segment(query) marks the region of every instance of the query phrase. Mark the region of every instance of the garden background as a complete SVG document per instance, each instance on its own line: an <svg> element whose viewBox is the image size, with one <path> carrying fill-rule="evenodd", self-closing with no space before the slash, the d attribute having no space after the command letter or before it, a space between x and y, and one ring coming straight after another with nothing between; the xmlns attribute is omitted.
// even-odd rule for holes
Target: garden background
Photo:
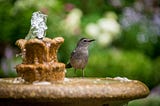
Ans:
<svg viewBox="0 0 160 106"><path fill-rule="evenodd" d="M70 54L75 47L78 40L83 37L92 38L97 40L89 47L90 56L87 67L85 69L85 77L126 77L130 79L140 80L146 84L150 88L151 92L150 96L146 99L133 101L134 102L129 103L129 106L160 106L160 37L160 0L78 0L10 0L0 0L0 77L15 77L17 76L15 68L16 65L21 63L21 57L15 55L21 51L15 45L16 40L23 38L28 34L30 27L30 20L33 12L40 11L48 15L47 24L48 27L46 36L52 38L59 36L64 37L65 41L60 48L58 54L58 58L60 62L67 63L70 57ZM77 77L82 76L82 72L78 70L75 74L73 69L68 69L66 75L68 77Z"/></svg>

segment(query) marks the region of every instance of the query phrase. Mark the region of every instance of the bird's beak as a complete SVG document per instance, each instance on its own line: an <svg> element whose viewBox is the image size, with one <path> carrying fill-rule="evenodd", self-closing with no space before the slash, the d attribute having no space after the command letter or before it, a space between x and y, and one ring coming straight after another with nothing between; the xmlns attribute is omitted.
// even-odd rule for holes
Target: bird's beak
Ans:
<svg viewBox="0 0 160 106"><path fill-rule="evenodd" d="M92 40L88 40L88 42L91 42L96 40L94 39L90 39Z"/></svg>

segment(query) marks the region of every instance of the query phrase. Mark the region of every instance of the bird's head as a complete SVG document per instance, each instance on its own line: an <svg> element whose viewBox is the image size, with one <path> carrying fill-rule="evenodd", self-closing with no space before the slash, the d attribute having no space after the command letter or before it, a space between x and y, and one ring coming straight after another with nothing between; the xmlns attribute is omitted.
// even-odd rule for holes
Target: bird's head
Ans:
<svg viewBox="0 0 160 106"><path fill-rule="evenodd" d="M84 38L81 38L78 43L77 46L80 47L88 47L91 42L96 40L92 39Z"/></svg>

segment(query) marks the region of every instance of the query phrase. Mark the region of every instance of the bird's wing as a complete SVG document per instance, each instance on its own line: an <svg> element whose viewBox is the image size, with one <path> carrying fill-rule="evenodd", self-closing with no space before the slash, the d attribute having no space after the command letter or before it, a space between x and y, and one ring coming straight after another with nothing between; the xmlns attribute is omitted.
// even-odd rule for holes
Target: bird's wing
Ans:
<svg viewBox="0 0 160 106"><path fill-rule="evenodd" d="M70 63L66 64L65 68L66 67L67 68L72 68L71 64ZM72 57L75 53L75 49L72 53L71 51L71 55L70 58L72 58Z"/></svg>
<svg viewBox="0 0 160 106"><path fill-rule="evenodd" d="M75 49L71 54L71 59L73 55L74 55L76 51Z"/></svg>

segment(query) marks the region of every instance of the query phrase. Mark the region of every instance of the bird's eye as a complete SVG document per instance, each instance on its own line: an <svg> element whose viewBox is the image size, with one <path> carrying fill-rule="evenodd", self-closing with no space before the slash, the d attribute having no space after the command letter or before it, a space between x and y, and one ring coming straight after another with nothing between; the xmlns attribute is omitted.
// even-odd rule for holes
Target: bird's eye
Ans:
<svg viewBox="0 0 160 106"><path fill-rule="evenodd" d="M83 40L83 42L87 42L87 40Z"/></svg>

